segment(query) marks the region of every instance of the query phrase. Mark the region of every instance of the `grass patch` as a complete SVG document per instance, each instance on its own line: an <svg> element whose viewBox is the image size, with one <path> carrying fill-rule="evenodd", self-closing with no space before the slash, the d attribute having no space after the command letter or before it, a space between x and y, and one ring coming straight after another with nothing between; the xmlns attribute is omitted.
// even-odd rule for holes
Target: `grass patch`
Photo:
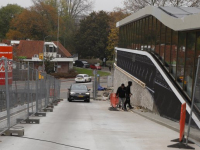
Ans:
<svg viewBox="0 0 200 150"><path fill-rule="evenodd" d="M74 68L78 74L88 74L90 76L95 76L93 74L93 70L91 69L82 68L74 67ZM97 73L101 76L108 76L111 74L108 72L106 72L98 70Z"/></svg>

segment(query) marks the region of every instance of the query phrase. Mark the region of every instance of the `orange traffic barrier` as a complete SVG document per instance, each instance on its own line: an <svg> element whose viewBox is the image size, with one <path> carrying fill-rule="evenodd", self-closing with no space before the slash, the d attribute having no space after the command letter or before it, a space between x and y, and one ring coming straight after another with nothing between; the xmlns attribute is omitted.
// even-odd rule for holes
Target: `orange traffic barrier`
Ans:
<svg viewBox="0 0 200 150"><path fill-rule="evenodd" d="M180 121L180 132L179 141L181 142L183 140L184 136L185 125L186 113L186 103L182 104L181 108Z"/></svg>
<svg viewBox="0 0 200 150"><path fill-rule="evenodd" d="M169 147L173 148L186 149L194 149L194 148L186 144L185 145L186 139L184 137L185 124L186 116L186 103L185 103L181 105L181 109L180 120L180 134L178 139L172 140L170 141L175 142L179 142L172 145L166 146ZM189 143L194 144L193 142L189 141Z"/></svg>
<svg viewBox="0 0 200 150"><path fill-rule="evenodd" d="M110 95L110 99L111 105L112 107L116 108L118 103L119 103L119 98L115 96L117 95L115 93L111 93Z"/></svg>

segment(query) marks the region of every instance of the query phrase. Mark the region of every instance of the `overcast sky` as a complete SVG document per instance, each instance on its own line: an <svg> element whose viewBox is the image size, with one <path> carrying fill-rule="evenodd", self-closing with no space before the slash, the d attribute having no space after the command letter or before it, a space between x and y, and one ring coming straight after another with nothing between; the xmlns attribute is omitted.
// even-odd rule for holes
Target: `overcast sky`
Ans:
<svg viewBox="0 0 200 150"><path fill-rule="evenodd" d="M122 4L124 0L94 0L94 10L97 11L102 10L107 11L111 11L116 7L121 7L124 5ZM23 7L28 7L32 5L32 1L30 0L0 0L0 7L5 6L10 3L11 4L17 4Z"/></svg>

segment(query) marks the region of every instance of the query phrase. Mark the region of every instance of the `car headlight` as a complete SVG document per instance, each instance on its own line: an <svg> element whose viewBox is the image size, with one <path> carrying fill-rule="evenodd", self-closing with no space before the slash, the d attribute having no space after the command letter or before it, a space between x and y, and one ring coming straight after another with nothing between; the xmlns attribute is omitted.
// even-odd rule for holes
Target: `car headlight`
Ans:
<svg viewBox="0 0 200 150"><path fill-rule="evenodd" d="M90 95L90 93L85 93L86 95Z"/></svg>
<svg viewBox="0 0 200 150"><path fill-rule="evenodd" d="M76 93L74 92L70 92L70 95L74 95Z"/></svg>

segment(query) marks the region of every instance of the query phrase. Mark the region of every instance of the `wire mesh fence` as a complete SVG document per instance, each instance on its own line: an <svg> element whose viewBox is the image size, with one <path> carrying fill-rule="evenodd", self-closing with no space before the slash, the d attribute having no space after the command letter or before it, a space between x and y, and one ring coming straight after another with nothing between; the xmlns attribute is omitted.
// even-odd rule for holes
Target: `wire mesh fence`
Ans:
<svg viewBox="0 0 200 150"><path fill-rule="evenodd" d="M24 63L12 61L5 58L0 58L0 133L1 133L8 129L17 124L19 120L26 120L29 116L38 112L42 112L43 108L46 108L49 103L53 103L55 100L59 99L60 93L60 81L51 76L34 69L28 63Z"/></svg>

